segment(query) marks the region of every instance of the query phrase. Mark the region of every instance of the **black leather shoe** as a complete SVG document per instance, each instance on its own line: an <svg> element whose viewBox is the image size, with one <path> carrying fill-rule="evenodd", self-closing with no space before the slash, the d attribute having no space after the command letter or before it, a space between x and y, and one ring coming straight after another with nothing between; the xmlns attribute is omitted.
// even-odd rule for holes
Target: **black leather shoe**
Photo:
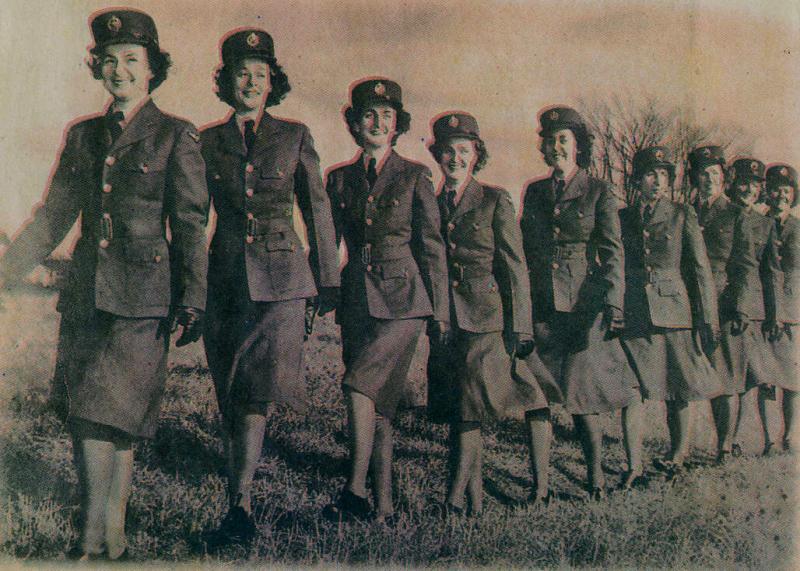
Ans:
<svg viewBox="0 0 800 571"><path fill-rule="evenodd" d="M733 443L731 449L731 455L736 458L741 457L743 456L743 452L741 446L737 443Z"/></svg>
<svg viewBox="0 0 800 571"><path fill-rule="evenodd" d="M256 532L255 523L251 515L246 512L241 506L235 506L229 510L217 529L205 534L203 539L207 546L209 552L215 552L229 545L241 545L248 548L254 537Z"/></svg>
<svg viewBox="0 0 800 571"><path fill-rule="evenodd" d="M728 450L719 450L716 459L716 464L719 466L725 465L730 459L732 455L732 451Z"/></svg>
<svg viewBox="0 0 800 571"><path fill-rule="evenodd" d="M354 519L367 519L371 511L369 500L365 497L358 496L350 490L344 489L336 501L324 507L322 513L324 518L334 522L347 521Z"/></svg>
<svg viewBox="0 0 800 571"><path fill-rule="evenodd" d="M604 488L595 486L591 488L588 492L589 499L593 501L600 501L606 499L606 492Z"/></svg>
<svg viewBox="0 0 800 571"><path fill-rule="evenodd" d="M624 473L619 485L619 489L626 491L646 485L647 481L641 469L632 471L630 470Z"/></svg>

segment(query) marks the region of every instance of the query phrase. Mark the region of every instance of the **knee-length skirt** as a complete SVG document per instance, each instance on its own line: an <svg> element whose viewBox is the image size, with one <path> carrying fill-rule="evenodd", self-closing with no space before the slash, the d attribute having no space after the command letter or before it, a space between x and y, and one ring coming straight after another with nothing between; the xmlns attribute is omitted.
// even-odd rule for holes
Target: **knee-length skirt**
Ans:
<svg viewBox="0 0 800 571"><path fill-rule="evenodd" d="M127 318L96 310L90 310L79 314L63 313L60 325L56 366L51 397L55 406L67 415L67 421L78 419L118 429L134 437L152 438L155 434L167 373L167 360L169 337L167 320L162 318Z"/></svg>
<svg viewBox="0 0 800 571"><path fill-rule="evenodd" d="M731 334L731 325L728 321L721 324L721 335L720 344L711 357L712 364L719 374L723 382L725 395L731 395L742 394L751 387L761 384L772 384L777 370L780 368L762 330L762 322L752 321L743 333L736 335Z"/></svg>
<svg viewBox="0 0 800 571"><path fill-rule="evenodd" d="M555 312L548 320L534 323L538 357L550 371L559 386L564 407L570 414L588 414L608 412L622 408L640 398L637 380L629 364L618 337L610 337L603 322L602 312L591 314L580 312L569 313Z"/></svg>
<svg viewBox="0 0 800 571"><path fill-rule="evenodd" d="M775 366L774 373L764 384L777 386L787 390L796 391L800 390L800 366L797 361L800 356L800 326L791 325L788 333L784 333L777 341L767 341L766 345Z"/></svg>
<svg viewBox="0 0 800 571"><path fill-rule="evenodd" d="M645 331L627 332L622 338L622 344L639 381L642 395L645 399L663 401L692 401L709 399L723 394L724 390L723 381L706 356L695 344L691 329L670 329L651 327Z"/></svg>
<svg viewBox="0 0 800 571"><path fill-rule="evenodd" d="M266 414L269 403L284 403L301 413L307 410L307 390L302 369L305 298L271 302L254 302L241 296L214 300L210 295L204 338L205 349L221 412L227 423L245 414Z"/></svg>

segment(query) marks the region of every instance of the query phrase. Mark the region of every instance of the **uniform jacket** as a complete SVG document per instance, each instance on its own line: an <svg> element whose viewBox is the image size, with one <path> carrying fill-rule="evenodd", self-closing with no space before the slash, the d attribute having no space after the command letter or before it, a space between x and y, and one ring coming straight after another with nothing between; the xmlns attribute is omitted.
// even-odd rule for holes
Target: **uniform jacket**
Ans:
<svg viewBox="0 0 800 571"><path fill-rule="evenodd" d="M566 186L560 198L555 197L555 181L553 177L535 182L528 186L524 196L521 224L525 256L528 262L533 304L534 321L545 321L552 311L571 312L583 309L599 310L604 303L622 309L624 289L624 256L621 242L617 200L604 182L589 176L586 170L580 168Z"/></svg>
<svg viewBox="0 0 800 571"><path fill-rule="evenodd" d="M308 128L301 124L277 119L264 113L256 132L255 143L248 154L234 116L224 123L201 132L203 156L206 162L208 184L218 219L210 251L210 297L230 295L232 282L247 284L250 300L263 302L313 297L319 287L334 287L339 285L338 258L329 201L322 183L318 157ZM293 227L293 208L295 197L305 221L310 252L307 259L301 241Z"/></svg>
<svg viewBox="0 0 800 571"><path fill-rule="evenodd" d="M511 198L504 189L483 185L474 179L470 179L454 212L448 213L445 191L439 194L439 204L442 221L442 231L448 250L448 262L450 282L450 292L457 328L478 333L502 331L504 327L504 312L509 318L508 329L514 332L532 334L529 278L522 248L521 236Z"/></svg>
<svg viewBox="0 0 800 571"><path fill-rule="evenodd" d="M800 323L800 272L797 268L797 263L800 256L800 220L791 215L782 223L775 221L775 240L777 268L774 274L774 288L769 291L774 291L775 298L773 303L767 303L768 317L773 318L779 322L795 324Z"/></svg>
<svg viewBox="0 0 800 571"><path fill-rule="evenodd" d="M365 305L370 316L383 319L398 319L433 315L436 320L449 322L449 310L446 255L440 229L440 219L429 171L425 166L407 160L391 151L379 173L373 188L369 189L362 157L329 173L327 187L333 209L337 243L344 238L347 247L348 262L342 273L342 293L343 311L355 304Z"/></svg>
<svg viewBox="0 0 800 571"><path fill-rule="evenodd" d="M741 207L731 202L725 195L720 195L710 207L696 207L699 225L704 238L718 297L726 289L728 282L728 265L733 247L733 240L734 228L741 213Z"/></svg>
<svg viewBox="0 0 800 571"><path fill-rule="evenodd" d="M2 261L2 273L20 276L31 269L61 242L77 218L81 214L81 234L74 250L72 264L59 303L60 312L94 308L125 317L165 317L171 305L205 308L207 264L205 228L208 209L208 196L198 134L192 125L162 112L149 100L134 116L113 145L102 115L75 124L69 129L61 156L43 205L9 248ZM168 242L167 224L172 237Z"/></svg>
<svg viewBox="0 0 800 571"><path fill-rule="evenodd" d="M725 293L725 305L729 304L734 311L745 315L752 320L764 320L766 315L765 306L770 303L774 303L775 293L775 273L779 271L774 233L775 225L773 220L751 209L743 209L734 229L733 245L728 266L728 289Z"/></svg>
<svg viewBox="0 0 800 571"><path fill-rule="evenodd" d="M701 324L708 324L715 328L719 326L717 296L710 263L694 209L663 199L656 201L649 223L643 224L638 204L624 208L619 213L625 250L625 268L626 284L625 307L626 321L641 323L647 316L653 326L667 328L689 328Z"/></svg>

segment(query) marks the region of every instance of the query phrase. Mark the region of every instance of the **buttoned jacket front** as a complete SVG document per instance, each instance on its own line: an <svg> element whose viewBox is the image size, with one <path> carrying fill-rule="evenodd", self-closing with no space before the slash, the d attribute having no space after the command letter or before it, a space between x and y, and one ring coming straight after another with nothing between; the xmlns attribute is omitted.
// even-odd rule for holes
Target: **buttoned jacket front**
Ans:
<svg viewBox="0 0 800 571"><path fill-rule="evenodd" d="M339 285L338 257L329 200L322 183L318 157L309 130L305 125L275 118L264 113L257 129L253 148L248 151L234 116L224 123L201 131L202 148L207 167L207 181L218 219L210 251L210 296L229 295L233 285L246 284L250 300L264 302L304 298L316 295L318 287L334 287ZM296 199L306 226L309 254L305 255L302 242L293 227L293 207Z"/></svg>
<svg viewBox="0 0 800 571"><path fill-rule="evenodd" d="M797 269L797 263L800 256L800 220L790 214L783 223L776 221L775 238L777 269L774 275L775 285L773 289L775 297L774 302L767 304L767 308L770 313L769 317L779 322L795 324L800 323L800 273Z"/></svg>
<svg viewBox="0 0 800 571"><path fill-rule="evenodd" d="M92 307L123 317L164 317L173 305L205 308L207 261L205 229L208 210L208 194L198 135L192 124L162 113L149 99L133 117L113 145L103 116L90 118L71 127L43 205L6 253L2 261L2 273L20 275L31 269L58 245L80 214L81 234L72 255L72 261L58 307L60 311L83 311Z"/></svg>
<svg viewBox="0 0 800 571"><path fill-rule="evenodd" d="M704 240L714 279L715 286L718 296L722 295L728 284L728 266L733 248L734 230L737 221L741 215L741 207L733 203L724 194L717 197L711 206L706 207L696 206L697 217Z"/></svg>
<svg viewBox="0 0 800 571"><path fill-rule="evenodd" d="M343 238L347 246L348 262L342 273L342 312L355 305L365 306L370 316L382 319L397 319L431 316L440 321L449 321L446 255L440 229L440 219L429 168L405 159L391 151L387 157L372 188L368 184L362 156L350 163L328 173L327 189L333 208L337 245Z"/></svg>
<svg viewBox="0 0 800 571"><path fill-rule="evenodd" d="M560 197L555 197L555 179L551 177L532 183L525 191L520 222L525 254L528 263L533 304L533 317L535 321L544 321L552 312L597 311L605 304L622 309L624 290L624 257L621 239L617 199L604 182L589 176L586 170L580 168L565 187Z"/></svg>
<svg viewBox="0 0 800 571"><path fill-rule="evenodd" d="M625 267L626 285L625 306L626 322L641 323L648 318L653 326L667 328L691 328L696 325L707 324L717 328L719 323L717 297L710 263L694 209L661 198L656 202L649 222L643 223L638 204L620 210L623 243L625 247Z"/></svg>
<svg viewBox="0 0 800 571"><path fill-rule="evenodd" d="M463 330L480 333L508 330L513 332L532 334L530 290L527 267L522 249L521 235L510 196L504 189L481 184L471 177L454 212L448 213L446 192L439 193L439 204L442 221L442 231L447 249L451 295L457 327ZM504 324L504 314L508 317L510 323Z"/></svg>

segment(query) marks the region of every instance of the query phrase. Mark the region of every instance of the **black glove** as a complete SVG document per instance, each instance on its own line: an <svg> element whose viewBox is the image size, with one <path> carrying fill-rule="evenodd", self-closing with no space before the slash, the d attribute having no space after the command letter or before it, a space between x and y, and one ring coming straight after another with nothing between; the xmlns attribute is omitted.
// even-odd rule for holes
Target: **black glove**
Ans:
<svg viewBox="0 0 800 571"><path fill-rule="evenodd" d="M765 335L770 342L774 342L780 340L785 332L787 324L782 324L772 320L768 320L763 322L762 326L762 330Z"/></svg>
<svg viewBox="0 0 800 571"><path fill-rule="evenodd" d="M317 311L320 316L324 316L326 314L336 310L339 304L339 287L319 287L319 293L317 301Z"/></svg>
<svg viewBox="0 0 800 571"><path fill-rule="evenodd" d="M784 323L783 326L783 330L789 339L792 339L793 335L792 330L792 326L793 324L788 323Z"/></svg>
<svg viewBox="0 0 800 571"><path fill-rule="evenodd" d="M620 309L614 306L608 305L605 308L603 321L607 329L608 335L610 337L615 337L621 335L624 330L625 326L624 314Z"/></svg>
<svg viewBox="0 0 800 571"><path fill-rule="evenodd" d="M535 343L533 338L530 334L513 332L510 336L512 355L518 358L523 359L530 355L534 351Z"/></svg>
<svg viewBox="0 0 800 571"><path fill-rule="evenodd" d="M179 306L174 311L172 315L170 330L171 333L175 333L180 325L182 329L181 335L176 342L176 346L180 347L196 341L200 338L203 332L203 311L194 307Z"/></svg>
<svg viewBox="0 0 800 571"><path fill-rule="evenodd" d="M705 353L707 356L711 356L718 346L720 337L720 331L709 324L701 324L693 328L693 334L694 344L698 351Z"/></svg>
<svg viewBox="0 0 800 571"><path fill-rule="evenodd" d="M450 328L449 323L437 320L430 320L428 326L428 335L431 341L432 342L442 347L449 345L452 339L451 329Z"/></svg>
<svg viewBox="0 0 800 571"><path fill-rule="evenodd" d="M747 315L741 312L736 312L731 322L731 334L735 336L740 335L745 332L749 325L749 321Z"/></svg>
<svg viewBox="0 0 800 571"><path fill-rule="evenodd" d="M304 317L305 322L304 327L304 341L307 340L313 331L313 327L316 313L318 312L319 301L318 297L306 298L305 314Z"/></svg>

